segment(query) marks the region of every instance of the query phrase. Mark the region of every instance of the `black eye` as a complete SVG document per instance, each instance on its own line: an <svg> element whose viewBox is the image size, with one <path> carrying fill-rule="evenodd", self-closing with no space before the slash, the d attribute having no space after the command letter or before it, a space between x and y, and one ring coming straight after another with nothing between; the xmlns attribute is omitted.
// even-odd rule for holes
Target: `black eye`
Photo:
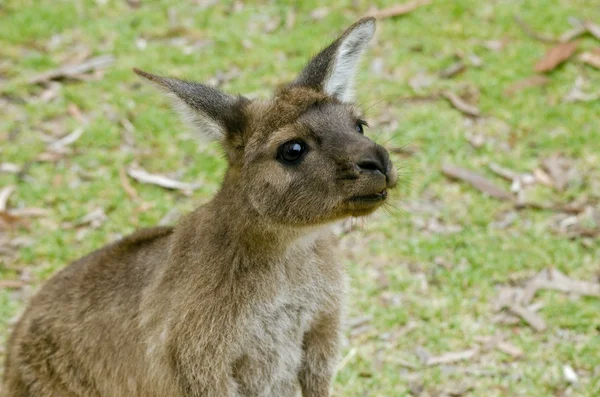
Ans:
<svg viewBox="0 0 600 397"><path fill-rule="evenodd" d="M298 163L303 156L307 150L306 144L302 141L297 140L293 140L285 143L279 147L278 152L278 159L284 163L293 164Z"/></svg>
<svg viewBox="0 0 600 397"><path fill-rule="evenodd" d="M359 134L364 134L364 126L368 126L367 122L361 119L359 119L356 123L355 127L357 132L361 133Z"/></svg>

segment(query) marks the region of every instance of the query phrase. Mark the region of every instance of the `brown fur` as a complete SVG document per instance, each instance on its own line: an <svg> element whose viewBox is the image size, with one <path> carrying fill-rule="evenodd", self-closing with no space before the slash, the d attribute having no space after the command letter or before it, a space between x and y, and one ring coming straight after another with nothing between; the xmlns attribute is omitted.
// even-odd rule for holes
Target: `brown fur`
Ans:
<svg viewBox="0 0 600 397"><path fill-rule="evenodd" d="M328 397L338 351L345 272L335 259L331 223L348 217L366 215L379 207L385 198L380 192L395 185L397 176L385 150L357 132L358 115L352 105L341 101L337 91L346 88L334 65L337 48L360 51L375 27L372 19L360 20L330 47L306 67L303 78L282 89L271 100L252 102L242 97L234 97L199 84L137 72L174 95L195 126L212 130L220 138L230 163L222 187L213 200L182 218L174 228L166 227L142 230L76 261L49 280L31 302L9 340L3 392L3 397L293 397L300 389L305 397ZM278 155L281 145L291 140L303 140L309 149L298 164L287 164ZM334 93L324 92L327 81L303 81L313 75L320 79L337 78ZM358 44L339 41L357 36ZM309 71L317 67L327 69L318 73Z"/></svg>

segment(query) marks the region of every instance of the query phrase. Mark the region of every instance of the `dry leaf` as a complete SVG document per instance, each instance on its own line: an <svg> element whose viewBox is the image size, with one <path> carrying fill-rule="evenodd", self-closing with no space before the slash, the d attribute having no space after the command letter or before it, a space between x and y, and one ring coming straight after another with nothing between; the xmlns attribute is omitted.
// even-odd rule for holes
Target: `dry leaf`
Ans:
<svg viewBox="0 0 600 397"><path fill-rule="evenodd" d="M15 186L11 185L7 186L3 187L5 188L0 189L0 211L6 211L7 207L8 200L9 198L15 190Z"/></svg>
<svg viewBox="0 0 600 397"><path fill-rule="evenodd" d="M77 222L75 226L80 227L89 225L91 228L96 229L99 227L108 219L103 209L101 208L97 208L90 212L83 217Z"/></svg>
<svg viewBox="0 0 600 397"><path fill-rule="evenodd" d="M569 159L556 155L552 156L552 157L545 159L542 163L543 168L547 171L549 175L552 179L553 186L559 191L564 191L567 187L569 180L569 176L573 174L572 169L571 161Z"/></svg>
<svg viewBox="0 0 600 397"><path fill-rule="evenodd" d="M444 164L442 167L442 172L448 177L454 179L461 180L470 184L474 187L482 192L487 194L492 197L502 200L510 201L514 201L514 198L512 194L494 184L483 176L472 171L450 164Z"/></svg>
<svg viewBox="0 0 600 397"><path fill-rule="evenodd" d="M474 386L462 383L459 383L459 384L448 387L449 386L444 386L440 395L440 396L457 397L461 397L465 395L469 392L474 389Z"/></svg>
<svg viewBox="0 0 600 397"><path fill-rule="evenodd" d="M174 207L169 210L160 220L158 224L161 226L171 225L175 223L175 222L181 215L180 211L176 208Z"/></svg>
<svg viewBox="0 0 600 397"><path fill-rule="evenodd" d="M539 73L544 72L548 72L553 70L562 63L569 59L574 53L577 48L577 42L571 42L569 43L562 43L548 50L544 56L535 64L534 70Z"/></svg>
<svg viewBox="0 0 600 397"><path fill-rule="evenodd" d="M21 166L20 168L17 164L11 163L1 163L0 166L0 172L7 173L19 173L21 170Z"/></svg>
<svg viewBox="0 0 600 397"><path fill-rule="evenodd" d="M580 60L585 63L595 68L600 69L600 48L599 48L594 49L594 50L582 53L579 57Z"/></svg>
<svg viewBox="0 0 600 397"><path fill-rule="evenodd" d="M404 146L402 147L395 147L389 148L389 152L392 153L400 155L404 157L409 157L414 155L418 153L419 152L419 148L415 146Z"/></svg>
<svg viewBox="0 0 600 397"><path fill-rule="evenodd" d="M563 365L563 375L568 382L572 384L574 384L578 382L578 376L571 366L567 365Z"/></svg>
<svg viewBox="0 0 600 397"><path fill-rule="evenodd" d="M74 103L70 103L67 108L68 113L81 124L85 125L89 123L89 121L86 116L82 113L81 109L75 104Z"/></svg>
<svg viewBox="0 0 600 397"><path fill-rule="evenodd" d="M138 197L137 191L136 191L130 183L128 178L127 177L126 172L124 168L120 168L119 171L119 176L121 184L126 193L129 197L131 199L137 199Z"/></svg>
<svg viewBox="0 0 600 397"><path fill-rule="evenodd" d="M600 26L593 23L589 21L585 21L584 20L583 25L591 35L595 37L596 39L600 40Z"/></svg>
<svg viewBox="0 0 600 397"><path fill-rule="evenodd" d="M11 289L15 289L22 288L25 284L25 282L18 280L0 280L0 289L4 289L6 288Z"/></svg>
<svg viewBox="0 0 600 397"><path fill-rule="evenodd" d="M17 217L42 217L50 215L50 211L46 209L42 208L20 208L18 209L13 209L9 212L13 215Z"/></svg>
<svg viewBox="0 0 600 397"><path fill-rule="evenodd" d="M420 368L419 365L413 363L409 361L399 357L391 357L386 360L402 367L410 369L415 370Z"/></svg>
<svg viewBox="0 0 600 397"><path fill-rule="evenodd" d="M499 51L503 49L506 45L508 43L508 39L504 38L500 40L492 40L486 41L482 44L488 49L494 51Z"/></svg>
<svg viewBox="0 0 600 397"><path fill-rule="evenodd" d="M535 170L534 168L533 174L537 181L542 184L549 187L553 187L554 185L552 180L550 176L545 171L540 168L536 168Z"/></svg>
<svg viewBox="0 0 600 397"><path fill-rule="evenodd" d="M534 31L521 17L515 15L514 18L517 23L526 34L530 37L536 40L547 43L555 43L558 41L553 38L539 33Z"/></svg>
<svg viewBox="0 0 600 397"><path fill-rule="evenodd" d="M514 345L509 342L504 341L500 341L495 345L496 349L516 358L521 357L523 354L523 350L518 347Z"/></svg>
<svg viewBox="0 0 600 397"><path fill-rule="evenodd" d="M562 34L559 40L562 43L566 43L571 41L579 37L587 32L586 28L583 24L579 24L572 29Z"/></svg>
<svg viewBox="0 0 600 397"><path fill-rule="evenodd" d="M442 94L451 104L451 105L464 114L469 116L476 117L480 116L481 112L477 107L466 102L459 96L451 92L446 92Z"/></svg>
<svg viewBox="0 0 600 397"><path fill-rule="evenodd" d="M325 18L329 13L329 9L326 7L315 8L310 14L310 17L314 20L321 20Z"/></svg>
<svg viewBox="0 0 600 397"><path fill-rule="evenodd" d="M436 78L434 75L428 74L424 72L419 72L411 77L408 81L409 86L416 92L422 91L424 88L428 88L434 83Z"/></svg>
<svg viewBox="0 0 600 397"><path fill-rule="evenodd" d="M466 70L466 66L464 62L460 61L459 61L455 63L446 68L439 73L440 77L448 79L453 77L461 73Z"/></svg>
<svg viewBox="0 0 600 397"><path fill-rule="evenodd" d="M358 352L357 348L353 347L348 353L338 364L336 367L335 372L339 372L356 356Z"/></svg>
<svg viewBox="0 0 600 397"><path fill-rule="evenodd" d="M30 78L28 81L31 84L41 84L56 80L68 78L75 79L81 79L82 74L99 70L106 68L114 62L114 57L111 55L104 55L76 64L66 65L54 70L48 71Z"/></svg>
<svg viewBox="0 0 600 397"><path fill-rule="evenodd" d="M508 308L509 311L518 316L523 320L536 331L541 332L545 331L547 327L545 322L539 315L532 311L518 304L511 304Z"/></svg>
<svg viewBox="0 0 600 397"><path fill-rule="evenodd" d="M470 349L465 351L455 352L446 353L439 356L430 357L426 360L425 365L432 366L452 363L460 361L468 360L474 357L479 353L479 349Z"/></svg>
<svg viewBox="0 0 600 397"><path fill-rule="evenodd" d="M18 223L20 220L18 217L5 211L0 211L0 229L7 229L12 226Z"/></svg>
<svg viewBox="0 0 600 397"><path fill-rule="evenodd" d="M271 33L277 30L279 27L281 23L281 18L278 17L274 17L267 20L264 25L263 30L266 33Z"/></svg>
<svg viewBox="0 0 600 397"><path fill-rule="evenodd" d="M600 283L596 283L585 281L571 279L556 269L551 268L543 270L539 273L528 282L522 300L526 303L530 302L538 291L542 289L547 289L570 293L583 296L591 296L600 297Z"/></svg>
<svg viewBox="0 0 600 397"><path fill-rule="evenodd" d="M527 88L536 87L546 85L550 82L550 79L545 76L537 75L536 75L520 80L514 83L505 90L504 95L511 96L520 91Z"/></svg>
<svg viewBox="0 0 600 397"><path fill-rule="evenodd" d="M142 1L140 0L126 0L127 4L132 8L136 9L141 7L142 3Z"/></svg>
<svg viewBox="0 0 600 397"><path fill-rule="evenodd" d="M501 166L495 163L490 163L488 166L491 171L492 171L503 178L511 182L520 177L520 174L514 171L507 168Z"/></svg>
<svg viewBox="0 0 600 397"><path fill-rule="evenodd" d="M374 11L370 14L374 17L378 19L382 19L400 16L407 14L415 10L420 7L430 4L430 0L418 0L402 4L379 10Z"/></svg>
<svg viewBox="0 0 600 397"><path fill-rule="evenodd" d="M287 12L286 16L285 25L286 30L290 31L294 28L296 20L296 12L294 8L290 7Z"/></svg>
<svg viewBox="0 0 600 397"><path fill-rule="evenodd" d="M82 135L84 131L82 128L77 128L70 134L56 141L49 145L49 149L55 151L59 151L70 145L78 140Z"/></svg>
<svg viewBox="0 0 600 397"><path fill-rule="evenodd" d="M565 102L588 102L595 101L600 99L600 93L589 93L584 91L588 84L586 80L583 76L578 76L575 81L575 83L571 90L568 92L564 99Z"/></svg>
<svg viewBox="0 0 600 397"><path fill-rule="evenodd" d="M157 185L168 189L181 190L185 192L189 192L198 189L201 185L198 183L194 184L182 182L165 176L150 173L143 169L134 167L127 167L127 174L134 179L141 183Z"/></svg>

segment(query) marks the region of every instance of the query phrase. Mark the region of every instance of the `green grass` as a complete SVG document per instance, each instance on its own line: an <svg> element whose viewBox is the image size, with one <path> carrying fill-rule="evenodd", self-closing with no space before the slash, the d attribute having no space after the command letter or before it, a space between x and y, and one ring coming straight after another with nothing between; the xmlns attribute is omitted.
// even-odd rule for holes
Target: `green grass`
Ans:
<svg viewBox="0 0 600 397"><path fill-rule="evenodd" d="M376 214L341 241L351 280L349 317L371 316L370 330L350 337L343 354L352 353L335 381L335 396L405 396L419 384L432 397L463 384L472 396L555 396L567 389L572 397L600 395L600 300L588 298L575 299L559 292L541 292L535 300L544 304L540 312L549 328L540 334L523 324L505 325L494 322L493 304L499 285L517 282L551 266L574 278L599 281L599 241L569 240L550 231L551 212L527 210L519 212L517 220L505 230L491 226L511 205L486 197L469 186L448 181L441 173L441 164L449 162L480 171L499 184L506 184L487 170L491 161L521 172L530 172L545 158L559 152L573 159L583 179L561 193L540 185L530 192L535 199L562 201L583 197L600 199L600 101L567 103L562 100L580 75L585 77L592 92L600 90L600 72L574 59L550 73L548 85L523 89L510 98L503 93L511 84L533 75L533 66L550 46L526 36L512 18L517 13L536 31L556 36L570 29L569 16L600 22L600 8L595 0L520 1L436 0L404 17L381 20L374 46L369 50L359 76L358 97L374 126L367 134L389 147L407 146L419 149L412 158L393 157L408 181L392 203L398 209ZM141 85L130 69L134 66L154 72L202 80L238 67L241 73L225 83L222 89L261 96L294 77L308 58L369 9L371 2L336 1L325 18L314 22L309 15L320 2L248 2L240 11L229 1L205 8L192 2L144 1L139 9L132 9L123 1L48 1L6 0L0 3L0 97L5 110L0 118L0 161L30 166L23 177L0 173L0 186L16 185L10 207L45 207L51 213L9 233L10 238L27 237L32 241L13 257L0 257L2 278L17 278L17 269L28 269L35 287L68 262L140 227L154 225L173 207L184 212L207 200L218 186L225 164L215 145L200 142L185 131L165 100L156 91ZM84 47L93 55L114 54L115 62L99 80L61 84L57 97L48 103L38 100L43 89L26 83L28 77L55 67L74 57ZM418 94L477 88L483 118L478 129L489 140L478 150L467 142L465 118L444 101L406 102L399 99L415 94L408 81L420 71L434 75L432 86L421 89ZM404 368L398 360L420 364L415 353L417 346L435 355L478 347L477 338L499 334L525 352L520 359L495 350L485 351L477 358L444 366ZM150 172L176 175L181 180L206 182L191 198L153 186L133 184L140 197L132 201L119 182L119 170L135 160ZM74 153L54 163L31 161L45 151L44 135L64 136L80 124L66 110L74 103L89 120L83 136L73 145ZM25 306L23 295L3 289L0 293L0 334L6 338L12 320ZM449 80L435 77L438 72L455 62L455 54L476 55L484 62ZM109 220L81 237L77 229L65 227L96 208L103 208ZM169 39L169 13L184 30L175 36L206 44L188 51ZM418 223L436 218L441 224L461 226L459 232L446 234L424 230ZM134 124L135 150L124 150L123 118ZM570 365L579 375L579 383L569 386L562 374L563 365ZM587 35L579 40L580 51L600 46L600 42ZM264 33L264 22L280 17L282 23L274 32ZM505 48L496 51L485 47L489 40L506 40ZM399 121L397 127L387 128L376 121L388 117ZM384 73L373 73L371 63L381 57ZM292 7L297 19L289 30L285 21ZM395 339L393 335L408 324L415 328ZM395 4L391 1L377 1L378 8ZM138 46L140 38L147 42L144 50Z"/></svg>

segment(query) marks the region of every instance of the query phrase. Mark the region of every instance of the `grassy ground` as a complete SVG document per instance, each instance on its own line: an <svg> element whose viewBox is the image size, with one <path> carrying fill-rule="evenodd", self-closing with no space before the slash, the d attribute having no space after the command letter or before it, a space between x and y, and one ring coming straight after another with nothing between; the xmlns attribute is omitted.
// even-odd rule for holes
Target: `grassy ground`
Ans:
<svg viewBox="0 0 600 397"><path fill-rule="evenodd" d="M491 162L528 174L559 152L574 170L564 190L537 183L523 192L530 201L567 203L576 200L588 203L587 212L593 211L600 196L600 101L565 101L578 78L588 93L600 92L600 72L575 58L550 73L542 86L518 89L511 97L505 89L534 75L533 66L551 45L527 35L514 20L515 13L535 31L555 38L571 28L569 17L600 21L597 0L526 0L517 2L494 0L436 0L408 15L382 20L359 77L358 96L370 117L370 134L389 148L408 148L412 154L394 154L396 163L405 175L405 186L387 213L382 211L343 237L344 259L352 279L345 357L335 382L335 396L471 395L476 396L600 396L600 300L544 290L535 298L548 329L537 332L522 321L506 324L493 305L502 286L518 286L541 270L552 266L572 278L598 282L600 275L600 245L597 238L569 238L552 230L555 223L567 216L559 212L528 209L515 212L513 204L488 197L468 185L448 180L440 170L445 162L475 170L506 189L510 185L489 170ZM182 213L207 200L217 187L225 165L215 146L198 143L181 125L159 93L140 84L130 67L201 80L219 77L225 90L266 96L273 86L291 79L308 58L350 23L368 12L371 1L342 1L322 9L317 2L230 2L143 0L137 9L123 1L3 0L0 7L0 162L23 168L19 174L0 172L0 187L14 185L8 208L45 208L49 213L0 232L0 274L5 280L24 279L28 285L22 289L0 289L0 333L4 339L29 293L64 264L136 228L155 224L174 208ZM44 86L27 83L30 77L74 60L111 53L115 58L113 66L83 82L65 81ZM138 197L126 194L119 172L134 162L151 172L204 183L192 196L130 181ZM434 94L445 90L457 92L479 107L483 117L471 120ZM82 126L84 134L61 155L49 156L48 144ZM466 351L466 359L433 365L430 357ZM461 74L445 79L438 75L461 58L467 67ZM580 38L579 52L600 46L600 42L589 35ZM522 352L504 353L489 340L497 337ZM565 366L575 371L577 381L568 383ZM97 215L91 223L80 220L95 210ZM379 9L394 2L376 1Z"/></svg>

